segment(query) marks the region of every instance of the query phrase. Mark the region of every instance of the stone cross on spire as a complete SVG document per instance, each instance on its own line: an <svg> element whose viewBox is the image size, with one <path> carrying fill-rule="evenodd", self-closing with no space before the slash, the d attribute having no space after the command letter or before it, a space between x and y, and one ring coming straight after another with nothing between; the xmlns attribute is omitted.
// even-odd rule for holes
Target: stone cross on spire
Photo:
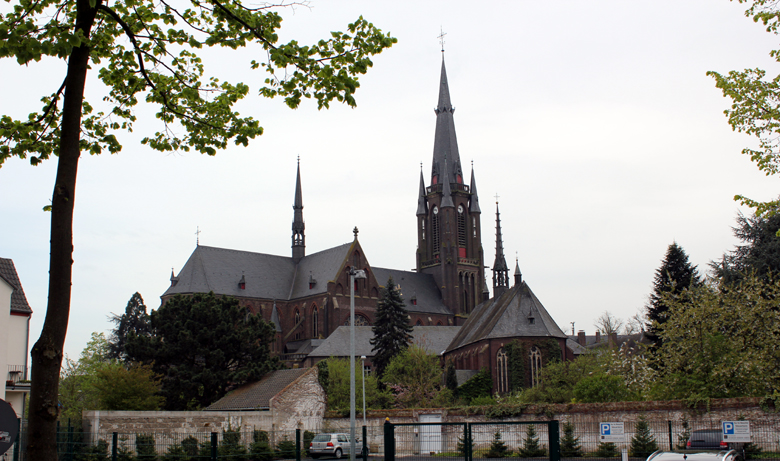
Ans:
<svg viewBox="0 0 780 461"><path fill-rule="evenodd" d="M447 35L447 34L443 32L443 28L440 28L440 35L438 36L441 46L441 50L443 54L444 52L444 43L445 45L444 36Z"/></svg>

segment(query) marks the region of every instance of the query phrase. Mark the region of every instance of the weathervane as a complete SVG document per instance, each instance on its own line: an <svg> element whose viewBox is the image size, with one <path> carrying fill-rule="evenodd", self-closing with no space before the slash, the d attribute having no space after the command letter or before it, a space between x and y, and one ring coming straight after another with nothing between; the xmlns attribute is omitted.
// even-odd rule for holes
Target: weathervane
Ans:
<svg viewBox="0 0 780 461"><path fill-rule="evenodd" d="M195 232L196 238L196 246L199 246L199 234L202 232L199 229L199 227L196 227L196 234Z"/></svg>
<svg viewBox="0 0 780 461"><path fill-rule="evenodd" d="M444 50L444 43L445 45L444 36L447 34L443 32L443 28L440 28L440 35L438 36L441 46L441 50L443 54Z"/></svg>
<svg viewBox="0 0 780 461"><path fill-rule="evenodd" d="M497 193L495 196L496 200L496 204L498 205L499 196Z"/></svg>

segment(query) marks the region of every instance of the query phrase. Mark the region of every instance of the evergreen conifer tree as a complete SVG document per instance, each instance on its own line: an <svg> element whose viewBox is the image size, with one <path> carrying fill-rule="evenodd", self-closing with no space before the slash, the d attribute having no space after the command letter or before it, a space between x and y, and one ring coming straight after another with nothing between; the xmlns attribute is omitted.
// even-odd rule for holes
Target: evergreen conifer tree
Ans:
<svg viewBox="0 0 780 461"><path fill-rule="evenodd" d="M528 458L545 457L547 454L547 450L539 444L539 437L537 436L534 424L528 424L526 430L526 436L523 441L523 445L518 454L520 458Z"/></svg>
<svg viewBox="0 0 780 461"><path fill-rule="evenodd" d="M370 341L375 353L373 360L377 376L381 377L392 358L408 346L412 339L412 327L409 323L408 313L405 307L404 301L399 290L390 276L386 285L381 291L376 310L376 320L372 329L374 336Z"/></svg>
<svg viewBox="0 0 780 461"><path fill-rule="evenodd" d="M687 253L675 242L668 247L666 255L661 266L656 271L653 286L653 291L649 298L649 303L647 307L647 336L654 344L655 348L660 347L662 340L658 336L658 326L666 321L668 313L668 307L662 299L665 293L678 294L690 287L699 285L701 280L696 266L690 264Z"/></svg>
<svg viewBox="0 0 780 461"><path fill-rule="evenodd" d="M509 456L511 452L505 444L501 439L501 435L499 431L494 433L494 438L485 457L490 458L503 458Z"/></svg>
<svg viewBox="0 0 780 461"><path fill-rule="evenodd" d="M574 437L574 426L570 421L566 421L563 426L563 436L560 441L560 448L561 456L565 458L578 457L582 457L583 453L582 448L579 442L579 437Z"/></svg>
<svg viewBox="0 0 780 461"><path fill-rule="evenodd" d="M132 296L128 302L124 314L120 315L112 314L110 321L116 324L109 339L109 349L108 358L126 361L126 353L125 349L128 338L132 335L149 337L151 333L150 317L147 312L147 308L140 293L136 292Z"/></svg>
<svg viewBox="0 0 780 461"><path fill-rule="evenodd" d="M655 439L645 418L640 416L637 421L635 429L635 434L632 438L629 449L629 456L632 457L647 458L649 455L658 450L658 446Z"/></svg>
<svg viewBox="0 0 780 461"><path fill-rule="evenodd" d="M466 457L466 452L467 446L472 444L472 441L470 435L462 435L458 437L456 445L456 449L459 454ZM465 442L468 440L468 443Z"/></svg>

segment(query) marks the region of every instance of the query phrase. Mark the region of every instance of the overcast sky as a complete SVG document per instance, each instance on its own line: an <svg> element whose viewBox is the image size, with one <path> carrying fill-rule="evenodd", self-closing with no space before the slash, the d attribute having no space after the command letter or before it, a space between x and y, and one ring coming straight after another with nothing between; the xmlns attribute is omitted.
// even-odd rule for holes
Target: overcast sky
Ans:
<svg viewBox="0 0 780 461"><path fill-rule="evenodd" d="M255 91L240 108L263 124L266 133L245 148L231 148L213 157L153 152L137 141L158 128L150 111L141 108L134 135L120 134L125 149L118 155L85 156L81 159L76 196L73 289L66 353L76 359L93 331L109 331L108 315L122 312L133 292L140 291L150 309L157 308L173 269L177 274L196 246L196 227L203 245L289 256L296 159L300 155L308 254L351 241L354 226L371 265L406 270L415 267L417 194L421 161L429 183L441 54L437 35L445 31L445 56L462 164L468 178L472 159L480 195L485 262L492 267L495 251L495 194L499 195L506 260L513 269L517 255L524 278L561 327L594 333L594 320L606 310L624 319L642 310L667 246L676 240L702 270L736 243L730 229L740 208L732 199L737 192L761 200L777 196L777 180L763 176L740 150L755 141L731 130L722 112L730 105L705 72L759 67L777 70L768 55L778 40L742 14L745 6L723 0L620 0L371 2L314 0L308 8L285 11L280 39L312 42L362 16L399 39L396 45L374 59L374 67L362 78L355 110L338 104L323 112L309 101L293 112L279 100L264 100L255 94L263 75L248 68L257 51L207 53L207 61L223 79L248 83ZM56 159L34 168L25 160L11 159L0 168L0 257L13 258L33 311L31 344L39 337L47 302L49 216L40 209L50 202ZM47 61L22 69L9 59L0 61L1 111L19 117L39 108L39 98L56 90L64 74L63 62ZM92 78L87 95L97 103L105 90Z"/></svg>

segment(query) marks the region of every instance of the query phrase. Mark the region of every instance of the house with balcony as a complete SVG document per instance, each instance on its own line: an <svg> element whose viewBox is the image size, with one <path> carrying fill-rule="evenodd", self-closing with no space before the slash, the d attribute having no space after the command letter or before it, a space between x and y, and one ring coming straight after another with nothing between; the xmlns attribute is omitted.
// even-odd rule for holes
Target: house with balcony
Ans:
<svg viewBox="0 0 780 461"><path fill-rule="evenodd" d="M10 404L19 417L23 416L30 388L28 369L29 337L29 327L32 310L28 303L12 259L0 258L0 372L5 371L5 379L0 382L0 397Z"/></svg>

